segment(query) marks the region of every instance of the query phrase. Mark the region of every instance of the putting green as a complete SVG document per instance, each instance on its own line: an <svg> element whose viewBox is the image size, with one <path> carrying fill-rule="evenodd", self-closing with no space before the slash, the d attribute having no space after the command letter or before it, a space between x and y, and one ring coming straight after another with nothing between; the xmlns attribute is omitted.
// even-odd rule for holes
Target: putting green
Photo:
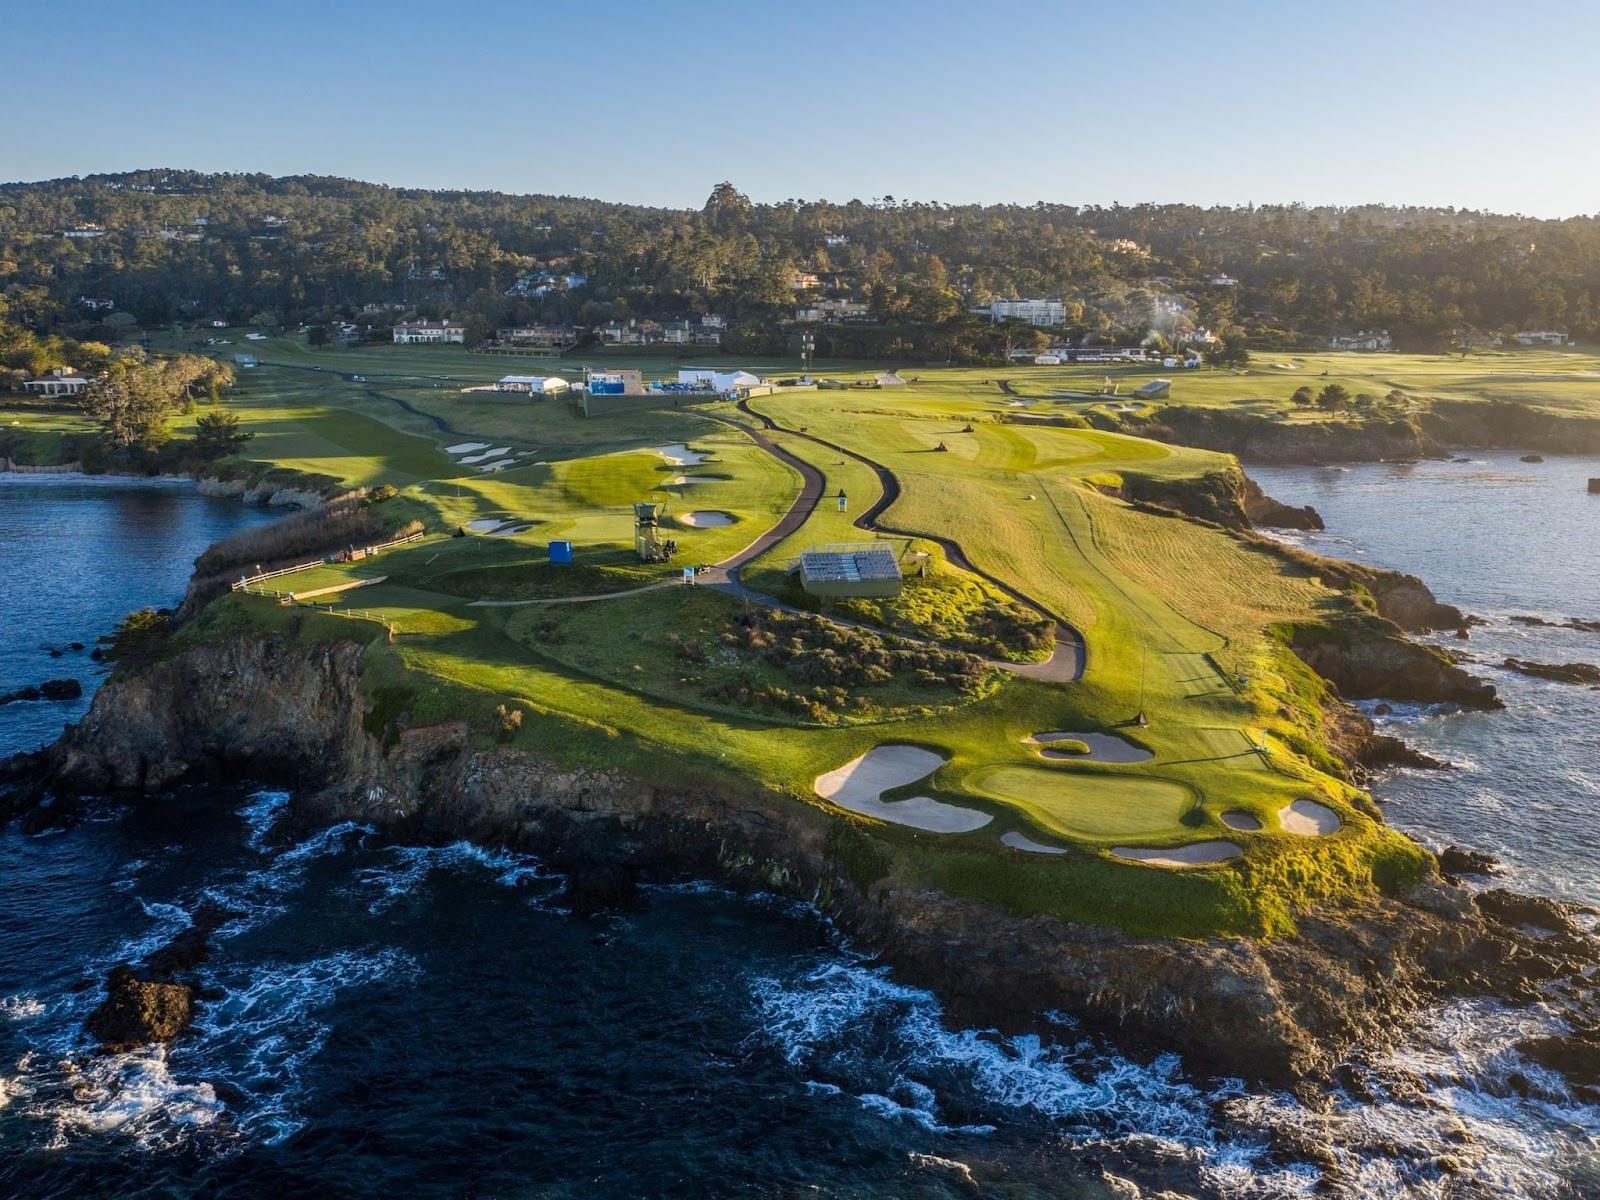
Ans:
<svg viewBox="0 0 1600 1200"><path fill-rule="evenodd" d="M964 780L966 786L983 795L1021 809L1042 827L1068 836L1091 840L1173 835L1182 830L1181 819L1196 801L1189 787L1170 780L1145 777L1119 776L1028 766L994 766L978 770Z"/></svg>

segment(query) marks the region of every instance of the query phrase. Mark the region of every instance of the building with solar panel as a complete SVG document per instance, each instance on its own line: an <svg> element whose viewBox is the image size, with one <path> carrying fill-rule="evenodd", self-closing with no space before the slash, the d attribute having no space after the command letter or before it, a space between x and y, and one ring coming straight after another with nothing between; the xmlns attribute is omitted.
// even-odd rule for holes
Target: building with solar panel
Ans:
<svg viewBox="0 0 1600 1200"><path fill-rule="evenodd" d="M803 588L809 594L824 598L883 597L898 595L902 585L902 575L892 545L881 542L825 545L811 548L801 554L800 569Z"/></svg>

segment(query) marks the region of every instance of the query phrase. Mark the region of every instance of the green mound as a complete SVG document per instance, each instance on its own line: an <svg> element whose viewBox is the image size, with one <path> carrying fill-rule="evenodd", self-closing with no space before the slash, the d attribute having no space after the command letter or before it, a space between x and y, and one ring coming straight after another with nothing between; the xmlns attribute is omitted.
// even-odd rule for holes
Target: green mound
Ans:
<svg viewBox="0 0 1600 1200"><path fill-rule="evenodd" d="M651 492L669 485L685 468L668 464L661 455L650 452L632 452L577 460L567 464L561 474L562 488L568 498L577 503L597 507L620 507L648 498Z"/></svg>
<svg viewBox="0 0 1600 1200"><path fill-rule="evenodd" d="M1120 776L1026 766L997 766L979 770L965 780L966 786L984 795L1021 809L1042 827L1067 836L1094 841L1175 835L1183 831L1182 817L1196 804L1190 788L1168 779Z"/></svg>

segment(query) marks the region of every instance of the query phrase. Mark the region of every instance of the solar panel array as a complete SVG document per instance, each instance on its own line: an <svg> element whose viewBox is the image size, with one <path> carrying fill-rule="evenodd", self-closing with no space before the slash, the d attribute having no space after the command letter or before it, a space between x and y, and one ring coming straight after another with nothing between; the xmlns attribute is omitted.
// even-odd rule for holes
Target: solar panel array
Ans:
<svg viewBox="0 0 1600 1200"><path fill-rule="evenodd" d="M897 580L901 578L899 565L891 548L884 546L859 546L861 547L817 548L803 552L801 558L802 571L806 579L813 582L849 582Z"/></svg>

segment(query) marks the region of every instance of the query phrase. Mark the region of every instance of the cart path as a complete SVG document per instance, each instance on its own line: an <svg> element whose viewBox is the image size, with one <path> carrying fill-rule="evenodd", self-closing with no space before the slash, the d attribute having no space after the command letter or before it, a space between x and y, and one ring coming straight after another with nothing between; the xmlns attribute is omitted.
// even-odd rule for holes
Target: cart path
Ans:
<svg viewBox="0 0 1600 1200"><path fill-rule="evenodd" d="M851 523L864 530L936 542L955 565L985 580L1015 601L1054 620L1056 624L1056 649L1049 660L1038 663L1019 664L996 661L995 665L1017 674L1047 682L1073 682L1082 678L1086 659L1086 645L1080 632L1068 622L1043 604L973 563L958 542L944 536L905 529L879 521L880 516L900 498L901 488L898 479L891 470L858 452L808 433L781 426L769 416L752 408L748 399L741 399L736 407L762 424L763 429L779 430L791 436L799 437L856 460L873 471L880 482L881 496ZM798 461L778 447L774 447L786 461ZM729 581L739 587L736 579Z"/></svg>

